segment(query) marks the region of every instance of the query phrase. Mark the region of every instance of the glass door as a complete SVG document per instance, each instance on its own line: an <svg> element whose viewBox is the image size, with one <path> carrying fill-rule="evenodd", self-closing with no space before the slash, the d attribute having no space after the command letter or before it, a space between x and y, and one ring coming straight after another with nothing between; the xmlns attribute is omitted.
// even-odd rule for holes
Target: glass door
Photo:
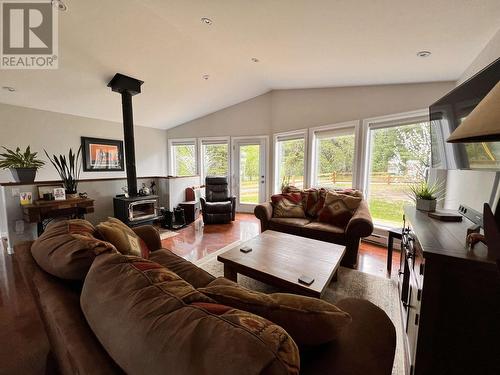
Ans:
<svg viewBox="0 0 500 375"><path fill-rule="evenodd" d="M256 205L266 200L266 140L263 138L247 138L243 139L234 139L235 162L234 187L233 191L235 192L237 199L236 209L240 212L253 212Z"/></svg>

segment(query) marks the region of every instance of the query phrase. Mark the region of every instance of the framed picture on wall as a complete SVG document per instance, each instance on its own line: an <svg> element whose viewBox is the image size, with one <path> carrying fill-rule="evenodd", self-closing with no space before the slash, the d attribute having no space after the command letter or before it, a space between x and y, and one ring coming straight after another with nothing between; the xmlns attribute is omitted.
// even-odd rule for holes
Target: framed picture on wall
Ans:
<svg viewBox="0 0 500 375"><path fill-rule="evenodd" d="M81 137L81 141L83 153L83 170L88 172L91 171L124 171L124 164L123 141L119 140L102 139L98 138Z"/></svg>

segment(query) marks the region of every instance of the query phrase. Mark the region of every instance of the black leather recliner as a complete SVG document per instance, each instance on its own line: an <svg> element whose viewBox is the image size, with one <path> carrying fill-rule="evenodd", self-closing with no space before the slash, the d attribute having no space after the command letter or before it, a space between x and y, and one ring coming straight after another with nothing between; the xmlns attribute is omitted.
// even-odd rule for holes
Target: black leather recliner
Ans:
<svg viewBox="0 0 500 375"><path fill-rule="evenodd" d="M229 196L228 184L227 177L217 177L207 176L205 180L205 198L200 198L202 207L203 221L206 224L215 224L228 223L235 220L236 197L232 196Z"/></svg>

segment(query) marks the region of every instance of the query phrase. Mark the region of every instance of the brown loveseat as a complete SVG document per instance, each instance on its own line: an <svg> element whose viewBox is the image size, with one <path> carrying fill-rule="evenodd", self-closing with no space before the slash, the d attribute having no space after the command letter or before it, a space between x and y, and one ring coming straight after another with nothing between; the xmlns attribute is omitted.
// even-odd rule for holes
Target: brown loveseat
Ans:
<svg viewBox="0 0 500 375"><path fill-rule="evenodd" d="M15 246L15 256L19 263L25 280L33 293L51 345L51 351L48 355L57 371L50 373L103 375L124 373L115 363L102 346L90 328L80 308L81 283L65 281L48 274L38 266L31 254L31 242L26 242ZM334 374L338 375L357 374L387 375L391 373L396 339L394 326L383 311L368 301L355 299L345 299L336 305L351 315L353 321L341 333L336 341L300 353L301 374ZM150 259L166 267L180 276L196 288L204 287L215 279L212 275L164 248L151 253ZM153 227L146 226L133 229L144 240L150 249L158 249L162 246L159 235ZM248 373L248 369L242 369L242 374ZM238 345L232 342L227 345Z"/></svg>
<svg viewBox="0 0 500 375"><path fill-rule="evenodd" d="M267 202L256 206L254 211L255 215L261 221L261 232L268 229L301 236L313 239L329 242L346 246L346 251L341 263L344 266L353 268L357 265L359 243L361 238L370 236L374 228L367 202L363 199L349 221L345 228L332 225L323 222L319 222L316 218L307 217L303 218L291 218L273 217L273 206L271 202Z"/></svg>

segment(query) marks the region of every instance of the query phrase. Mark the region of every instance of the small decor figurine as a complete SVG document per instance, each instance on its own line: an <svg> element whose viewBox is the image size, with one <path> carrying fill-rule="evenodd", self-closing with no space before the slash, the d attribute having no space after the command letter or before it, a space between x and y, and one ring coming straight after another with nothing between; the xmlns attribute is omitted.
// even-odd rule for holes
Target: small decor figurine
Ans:
<svg viewBox="0 0 500 375"><path fill-rule="evenodd" d="M59 155L59 157L54 155L50 157L46 150L44 150L47 156L60 176L65 189L66 199L78 198L77 190L81 168L81 147L80 147L75 155L70 147L68 158L64 155Z"/></svg>
<svg viewBox="0 0 500 375"><path fill-rule="evenodd" d="M150 188L147 187L145 183L143 183L141 188L139 192L139 195L143 196L147 196L151 194L151 192Z"/></svg>
<svg viewBox="0 0 500 375"><path fill-rule="evenodd" d="M0 162L0 168L5 169L10 169L15 181L22 183L33 183L36 175L37 169L43 166L45 162L37 158L37 152L31 152L29 145L23 153L18 146L15 151L3 147L6 152L0 154L1 157Z"/></svg>
<svg viewBox="0 0 500 375"><path fill-rule="evenodd" d="M409 190L410 188L409 196L416 204L416 209L422 211L431 212L435 211L438 199L442 198L443 192L442 183L438 183L430 184L423 180L421 183L410 185Z"/></svg>

